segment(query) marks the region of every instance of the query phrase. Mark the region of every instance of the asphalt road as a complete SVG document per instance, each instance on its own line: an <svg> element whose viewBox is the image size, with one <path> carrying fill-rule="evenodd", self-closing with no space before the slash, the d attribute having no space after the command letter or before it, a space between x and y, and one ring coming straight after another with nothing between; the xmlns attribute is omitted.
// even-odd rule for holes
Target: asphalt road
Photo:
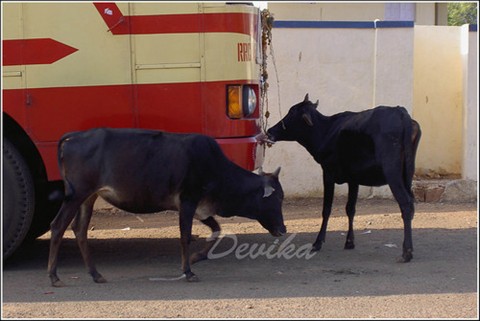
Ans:
<svg viewBox="0 0 480 321"><path fill-rule="evenodd" d="M450 204L434 203L418 203L413 225L414 257L410 263L397 263L403 238L402 224L398 206L391 200L363 200L358 203L355 225L357 247L353 250L343 250L347 220L344 212L345 200L336 200L325 243L321 251L312 256L305 250L314 240L320 227L321 199L316 199L287 200L284 204L284 213L288 234L279 239L267 234L257 222L244 219L219 219L225 236L215 249L216 258L196 264L192 268L201 281L191 284L184 280L154 281L150 279L173 279L181 275L179 233L176 212L142 215L133 215L113 209L98 210L94 215L89 233L91 249L98 268L109 283L95 284L86 272L72 232L68 230L60 251L59 276L68 286L61 288L51 288L46 271L49 237L48 233L3 264L2 318L280 318L478 318L478 223L476 203ZM199 250L210 231L196 223L192 232L198 236L192 247Z"/></svg>

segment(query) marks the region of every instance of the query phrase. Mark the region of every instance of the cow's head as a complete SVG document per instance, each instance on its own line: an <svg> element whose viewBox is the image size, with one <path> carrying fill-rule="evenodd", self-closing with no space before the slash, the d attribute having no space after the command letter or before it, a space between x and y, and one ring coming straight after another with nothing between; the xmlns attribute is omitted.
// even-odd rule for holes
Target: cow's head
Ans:
<svg viewBox="0 0 480 321"><path fill-rule="evenodd" d="M276 171L270 174L264 172L260 169L259 173L263 181L263 189L260 202L259 214L256 218L262 226L270 232L274 236L283 236L286 232L286 228L284 224L282 210L282 206L284 195L283 190L278 178L280 171L280 167Z"/></svg>
<svg viewBox="0 0 480 321"><path fill-rule="evenodd" d="M318 102L314 103L310 101L307 93L303 101L291 107L287 115L275 125L267 131L268 138L271 142L282 141L300 141L304 135L310 131L314 125L314 116L317 112Z"/></svg>

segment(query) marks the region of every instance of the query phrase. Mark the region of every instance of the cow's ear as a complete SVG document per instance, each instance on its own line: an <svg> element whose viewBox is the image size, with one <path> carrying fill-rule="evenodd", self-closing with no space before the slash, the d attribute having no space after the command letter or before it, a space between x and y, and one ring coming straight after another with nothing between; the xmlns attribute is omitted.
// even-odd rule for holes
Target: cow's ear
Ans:
<svg viewBox="0 0 480 321"><path fill-rule="evenodd" d="M275 188L273 188L268 180L265 182L264 189L264 193L263 198L266 198L272 195L275 190ZM282 167L278 167L274 172L269 174L277 179L278 179L281 168Z"/></svg>
<svg viewBox="0 0 480 321"><path fill-rule="evenodd" d="M314 107L316 110L319 104L319 102L318 98L315 104L314 103Z"/></svg>
<svg viewBox="0 0 480 321"><path fill-rule="evenodd" d="M309 94L308 93L305 95L304 102L308 102L309 100Z"/></svg>
<svg viewBox="0 0 480 321"><path fill-rule="evenodd" d="M272 195L275 190L269 183L266 183L264 187L264 193L263 198L266 198Z"/></svg>
<svg viewBox="0 0 480 321"><path fill-rule="evenodd" d="M302 117L308 126L313 127L313 124L310 114L304 113L302 116Z"/></svg>

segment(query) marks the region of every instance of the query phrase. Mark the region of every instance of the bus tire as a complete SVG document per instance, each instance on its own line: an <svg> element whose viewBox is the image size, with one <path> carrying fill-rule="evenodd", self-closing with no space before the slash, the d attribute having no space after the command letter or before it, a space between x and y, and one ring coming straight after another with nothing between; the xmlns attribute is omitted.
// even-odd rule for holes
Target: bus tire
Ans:
<svg viewBox="0 0 480 321"><path fill-rule="evenodd" d="M36 192L35 197L35 214L30 229L26 235L25 242L31 243L38 237L50 230L50 224L57 214L63 201L63 181L55 181L47 184L39 185L35 188ZM60 196L52 200L49 199L53 193Z"/></svg>
<svg viewBox="0 0 480 321"><path fill-rule="evenodd" d="M21 245L30 227L34 215L35 207L35 195L33 179L30 170L23 157L8 139L4 137L3 142L3 205L3 258L4 260L13 254L17 248Z"/></svg>

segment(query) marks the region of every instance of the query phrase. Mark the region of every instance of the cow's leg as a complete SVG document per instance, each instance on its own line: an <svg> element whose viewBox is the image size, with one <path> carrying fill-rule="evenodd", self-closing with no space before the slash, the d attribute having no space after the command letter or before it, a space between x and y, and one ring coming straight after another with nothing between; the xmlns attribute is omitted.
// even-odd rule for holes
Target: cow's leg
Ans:
<svg viewBox="0 0 480 321"><path fill-rule="evenodd" d="M81 200L65 200L62 205L58 213L50 225L51 229L51 236L49 253L48 266L48 274L51 281L52 286L57 287L61 287L65 284L58 278L57 273L58 255L59 249L64 233L68 226L75 216L81 204Z"/></svg>
<svg viewBox="0 0 480 321"><path fill-rule="evenodd" d="M390 186L395 197L399 205L401 212L404 225L404 239L402 249L403 249L402 256L398 261L404 263L409 262L413 257L413 251L412 228L412 222L414 214L414 200L404 188L399 188L397 184L395 187ZM394 192L393 189L401 189L398 191Z"/></svg>
<svg viewBox="0 0 480 321"><path fill-rule="evenodd" d="M218 223L215 219L215 218L211 216L204 220L201 220L202 223L209 227L212 231L212 235L208 238L207 239L207 243L203 250L200 251L195 253L191 256L190 261L191 264L195 264L197 262L208 259L208 254L210 250L213 246L217 240L220 234L221 229Z"/></svg>
<svg viewBox="0 0 480 321"><path fill-rule="evenodd" d="M344 248L347 249L355 249L354 241L354 237L353 224L355 214L357 198L358 196L359 184L349 183L348 200L346 206L346 211L348 218L348 231L346 241Z"/></svg>
<svg viewBox="0 0 480 321"><path fill-rule="evenodd" d="M98 194L94 194L83 203L80 209L80 211L76 216L72 224L72 229L74 232L76 237L77 243L79 247L85 264L89 273L93 277L94 282L99 283L105 283L106 281L98 271L97 271L92 259L88 246L87 241L87 235L89 223L91 219L94 204Z"/></svg>
<svg viewBox="0 0 480 321"><path fill-rule="evenodd" d="M191 235L193 222L193 218L195 213L197 203L192 202L183 200L181 203L179 216L180 226L181 241L182 255L182 270L186 276L186 280L190 282L198 281L198 277L191 271L190 265L189 252L189 248L191 241Z"/></svg>
<svg viewBox="0 0 480 321"><path fill-rule="evenodd" d="M413 199L405 190L394 185L390 187L399 205L401 212L404 225L404 236L402 257L397 261L406 263L410 261L413 257L413 251L412 228L412 222L414 214L414 204ZM394 189L401 189L398 191L394 192Z"/></svg>
<svg viewBox="0 0 480 321"><path fill-rule="evenodd" d="M334 181L325 175L323 176L324 183L324 196L322 214L322 223L320 231L317 237L315 242L312 247L312 251L317 251L321 249L322 245L325 241L326 237L326 233L329 217L330 216L333 202L334 190Z"/></svg>
<svg viewBox="0 0 480 321"><path fill-rule="evenodd" d="M398 167L392 166L387 166L385 163L384 168L385 177L394 197L399 205L404 225L404 236L402 257L397 261L402 262L409 262L413 257L412 224L414 213L414 198L412 193L408 191L402 176L401 165L397 163Z"/></svg>

